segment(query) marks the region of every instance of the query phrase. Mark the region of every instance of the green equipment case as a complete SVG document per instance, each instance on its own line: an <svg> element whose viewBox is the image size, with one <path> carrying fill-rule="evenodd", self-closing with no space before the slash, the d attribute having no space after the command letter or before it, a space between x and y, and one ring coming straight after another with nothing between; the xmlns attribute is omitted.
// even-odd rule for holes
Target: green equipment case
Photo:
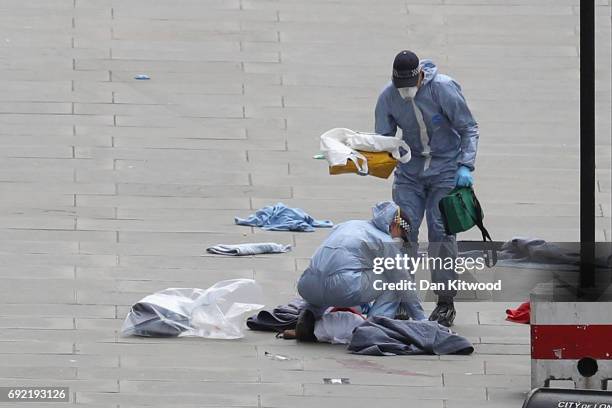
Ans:
<svg viewBox="0 0 612 408"><path fill-rule="evenodd" d="M485 259L487 266L491 267L497 262L497 255L494 245L489 245L486 241L493 242L489 233L483 224L484 213L472 187L456 187L446 196L441 199L439 203L439 208L445 223L445 227L447 234L452 235L469 230L476 225L479 228L482 234L484 244L483 245Z"/></svg>

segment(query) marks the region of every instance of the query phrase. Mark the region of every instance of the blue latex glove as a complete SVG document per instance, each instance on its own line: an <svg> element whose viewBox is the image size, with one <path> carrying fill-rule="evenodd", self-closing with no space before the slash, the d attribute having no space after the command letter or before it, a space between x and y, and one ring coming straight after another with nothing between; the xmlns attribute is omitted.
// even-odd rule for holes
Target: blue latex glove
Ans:
<svg viewBox="0 0 612 408"><path fill-rule="evenodd" d="M469 187L473 185L473 178L471 172L471 170L465 166L460 166L457 171L455 181L457 187Z"/></svg>

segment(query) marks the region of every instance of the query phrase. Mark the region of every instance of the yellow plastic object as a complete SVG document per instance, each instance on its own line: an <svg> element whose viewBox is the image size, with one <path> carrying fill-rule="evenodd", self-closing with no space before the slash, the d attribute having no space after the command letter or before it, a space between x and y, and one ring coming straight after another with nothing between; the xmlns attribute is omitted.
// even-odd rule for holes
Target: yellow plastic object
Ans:
<svg viewBox="0 0 612 408"><path fill-rule="evenodd" d="M397 160L393 158L391 154L387 152L375 152L357 151L365 156L367 161L368 175L370 175L381 178L386 179L391 175L397 164ZM355 164L352 160L347 160L346 165L334 166L329 166L329 173L332 175L350 173L360 174ZM358 159L361 166L363 166L362 159Z"/></svg>

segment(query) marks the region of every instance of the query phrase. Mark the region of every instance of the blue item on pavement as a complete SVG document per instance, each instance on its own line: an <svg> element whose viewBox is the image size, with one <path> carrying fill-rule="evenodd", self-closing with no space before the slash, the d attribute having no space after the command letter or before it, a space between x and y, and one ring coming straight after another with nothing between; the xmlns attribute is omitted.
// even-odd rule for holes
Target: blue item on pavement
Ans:
<svg viewBox="0 0 612 408"><path fill-rule="evenodd" d="M265 230L280 231L293 231L312 232L316 228L328 228L333 226L332 222L328 220L316 220L301 209L288 207L282 203L278 203L273 206L267 206L258 210L247 218L243 218L235 217L235 223L241 225L259 227Z"/></svg>
<svg viewBox="0 0 612 408"><path fill-rule="evenodd" d="M295 329L298 318L301 311L307 304L301 299L295 299L286 305L280 305L271 310L262 310L259 313L248 318L246 324L249 329L259 331L268 331L281 332L288 329Z"/></svg>
<svg viewBox="0 0 612 408"><path fill-rule="evenodd" d="M415 319L426 319L416 291L374 290L374 280L391 283L414 279L407 270L387 269L381 274L374 274L373 269L374 258L381 257L395 258L396 254L402 256L402 247L395 243L389 233L389 226L397 212L397 207L393 202L380 202L374 207L372 220L352 220L337 225L313 255L308 266L298 281L298 292L309 304L309 308L317 317L321 316L328 306L351 307L374 301L367 316L380 315L394 317L400 303L405 303L409 314Z"/></svg>
<svg viewBox="0 0 612 408"><path fill-rule="evenodd" d="M283 253L291 251L291 245L286 245L275 243L246 243L244 244L237 244L231 245L221 244L210 247L206 249L206 252L220 255L239 256L273 253Z"/></svg>
<svg viewBox="0 0 612 408"><path fill-rule="evenodd" d="M403 355L431 354L435 355L460 354L464 355L473 353L474 348L470 341L463 337L453 333L447 328L431 321L397 320L384 317L376 317L365 322L356 328L348 346L349 351L355 354L382 356Z"/></svg>
<svg viewBox="0 0 612 408"><path fill-rule="evenodd" d="M458 169L456 175L455 182L457 187L469 187L473 185L473 177L471 173L470 169L462 165Z"/></svg>

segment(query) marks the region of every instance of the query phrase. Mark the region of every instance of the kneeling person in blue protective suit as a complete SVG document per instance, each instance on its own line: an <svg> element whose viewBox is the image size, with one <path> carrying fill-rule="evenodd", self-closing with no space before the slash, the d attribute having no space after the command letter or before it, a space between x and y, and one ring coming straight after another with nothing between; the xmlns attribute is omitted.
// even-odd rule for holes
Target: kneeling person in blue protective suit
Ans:
<svg viewBox="0 0 612 408"><path fill-rule="evenodd" d="M298 292L308 304L304 311L300 314L296 328L296 338L301 341L317 341L314 337L314 323L329 306L348 307L374 302L367 316L383 316L394 318L400 305L412 319L421 320L426 319L417 294L415 290L380 290L384 283L399 283L414 280L409 270L392 268L375 271L375 258L391 258L402 257L406 252L408 223L401 216L400 209L393 203L388 201L379 203L373 209L373 216L371 220L352 220L336 225L330 234L312 256L310 263L298 281Z"/></svg>
<svg viewBox="0 0 612 408"><path fill-rule="evenodd" d="M412 159L396 168L393 189L393 200L409 218L412 229L409 237L416 257L419 228L426 213L430 257L457 258L457 247L454 235L447 235L438 205L441 198L448 194L455 186L471 186L479 134L478 126L469 109L460 87L451 77L438 73L436 65L431 60L420 60L412 51L402 51L395 57L391 82L384 88L377 101L375 112L375 130L378 134L395 136L398 126L402 131L402 138L411 147ZM453 300L457 291L451 290L436 291L439 303L429 318L450 327L455 319ZM432 268L432 282L441 283L448 289L448 282L457 279L454 269L440 269Z"/></svg>

